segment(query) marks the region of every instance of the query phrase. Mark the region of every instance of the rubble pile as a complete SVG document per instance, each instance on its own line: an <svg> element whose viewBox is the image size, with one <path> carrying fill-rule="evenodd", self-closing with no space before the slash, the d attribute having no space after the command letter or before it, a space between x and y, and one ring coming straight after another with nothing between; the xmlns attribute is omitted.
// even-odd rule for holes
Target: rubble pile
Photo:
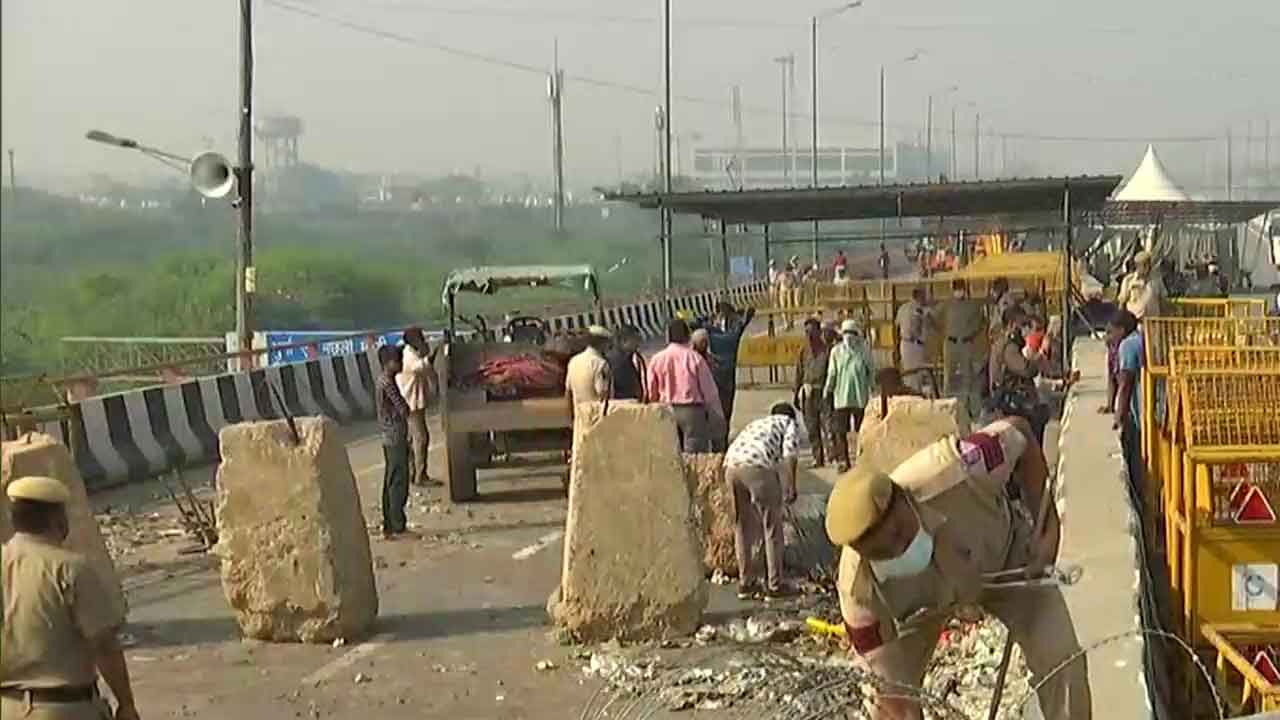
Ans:
<svg viewBox="0 0 1280 720"><path fill-rule="evenodd" d="M820 597L809 596L804 599L805 609L797 613L767 612L734 619L720 625L703 625L691 639L624 647L615 641L578 653L583 676L604 682L602 691L588 707L582 718L644 717L655 711L727 711L725 717L759 718L790 717L859 719L867 717L867 701L879 682L836 641L805 632L803 616L838 617L838 610L829 603L812 604ZM990 617L971 623L954 621L943 633L921 689L897 688L893 691L920 697L926 720L956 720L986 717L1005 637L1004 626ZM999 718L1010 720L1024 717L1014 705L1029 693L1028 672L1016 648L1007 677Z"/></svg>
<svg viewBox="0 0 1280 720"><path fill-rule="evenodd" d="M942 698L969 717L986 717L995 685L1007 631L999 621L988 616L976 623L952 622L943 633L926 674L924 685L926 690ZM1015 645L1007 675L998 718L1013 720L1024 716L1016 704L1030 692L1029 673L1020 649Z"/></svg>
<svg viewBox="0 0 1280 720"><path fill-rule="evenodd" d="M130 564L140 548L166 541L185 538L189 535L180 525L177 516L157 512L143 513L136 513L125 510L111 509L95 515L109 554L117 563Z"/></svg>

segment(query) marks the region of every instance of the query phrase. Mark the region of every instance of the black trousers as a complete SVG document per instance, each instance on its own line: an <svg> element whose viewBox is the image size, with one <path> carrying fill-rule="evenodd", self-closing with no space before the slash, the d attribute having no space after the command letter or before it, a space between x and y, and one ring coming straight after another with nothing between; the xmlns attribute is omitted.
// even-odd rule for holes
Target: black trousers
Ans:
<svg viewBox="0 0 1280 720"><path fill-rule="evenodd" d="M826 456L823 436L831 417L831 409L827 400L821 397L820 389L806 399L803 408L803 415L814 462L818 464L824 464Z"/></svg>
<svg viewBox="0 0 1280 720"><path fill-rule="evenodd" d="M409 446L406 437L389 444L383 443L384 459L384 478L382 495L383 533L390 534L404 532L407 528L406 508L409 491Z"/></svg>
<svg viewBox="0 0 1280 720"><path fill-rule="evenodd" d="M850 431L859 432L865 413L865 408L837 408L832 411L831 420L831 425L833 460L841 465L851 465L848 443L848 435Z"/></svg>

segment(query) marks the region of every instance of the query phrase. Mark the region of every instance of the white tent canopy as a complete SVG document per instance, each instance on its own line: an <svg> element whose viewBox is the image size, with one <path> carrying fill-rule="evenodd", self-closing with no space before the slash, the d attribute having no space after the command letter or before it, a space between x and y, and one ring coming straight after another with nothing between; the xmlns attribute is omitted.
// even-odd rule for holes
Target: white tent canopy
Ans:
<svg viewBox="0 0 1280 720"><path fill-rule="evenodd" d="M1153 146L1148 145L1145 155L1139 166L1112 198L1117 201L1187 201L1192 198L1171 178L1156 154Z"/></svg>

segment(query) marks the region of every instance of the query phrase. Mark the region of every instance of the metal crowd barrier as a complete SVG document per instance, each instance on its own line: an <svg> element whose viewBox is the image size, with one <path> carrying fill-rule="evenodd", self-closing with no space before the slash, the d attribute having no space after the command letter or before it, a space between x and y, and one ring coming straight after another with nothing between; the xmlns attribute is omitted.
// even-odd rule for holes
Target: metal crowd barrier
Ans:
<svg viewBox="0 0 1280 720"><path fill-rule="evenodd" d="M1257 318L1149 318L1146 322L1148 364L1144 374L1143 421L1144 459L1149 473L1143 488L1148 509L1163 514L1164 539L1145 537L1152 548L1165 547L1173 628L1203 655L1217 654L1218 685L1229 699L1231 715L1280 709L1280 687L1258 668L1280 663L1280 612L1275 595L1280 561L1280 527L1274 512L1280 505L1280 344L1273 341L1280 326ZM1206 697L1197 688L1196 673L1189 663L1185 666L1188 708L1202 708Z"/></svg>

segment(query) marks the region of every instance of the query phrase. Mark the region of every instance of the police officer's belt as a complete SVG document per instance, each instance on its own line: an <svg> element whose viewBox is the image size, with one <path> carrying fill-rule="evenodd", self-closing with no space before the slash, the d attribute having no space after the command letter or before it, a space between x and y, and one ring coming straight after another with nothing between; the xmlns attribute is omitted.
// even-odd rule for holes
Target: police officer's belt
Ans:
<svg viewBox="0 0 1280 720"><path fill-rule="evenodd" d="M947 340L952 343L969 343L976 339L980 332L975 332L965 337L948 336Z"/></svg>
<svg viewBox="0 0 1280 720"><path fill-rule="evenodd" d="M32 688L24 689L8 687L0 689L0 695L14 700L25 701L29 695L32 703L72 703L88 701L98 696L97 685L86 685L82 686L66 686L46 688Z"/></svg>

